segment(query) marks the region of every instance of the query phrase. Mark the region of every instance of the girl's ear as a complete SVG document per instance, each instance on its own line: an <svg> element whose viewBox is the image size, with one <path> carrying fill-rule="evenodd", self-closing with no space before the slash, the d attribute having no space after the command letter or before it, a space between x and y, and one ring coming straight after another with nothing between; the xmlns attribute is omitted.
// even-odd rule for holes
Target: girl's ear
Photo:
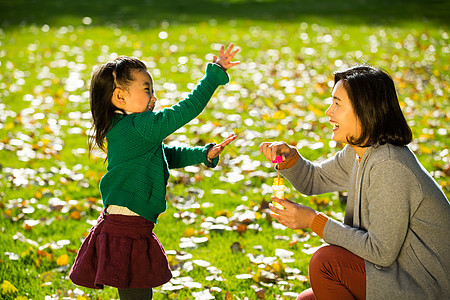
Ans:
<svg viewBox="0 0 450 300"><path fill-rule="evenodd" d="M124 109L126 103L125 98L125 94L123 90L121 88L117 87L114 91L111 100L112 102L117 108Z"/></svg>

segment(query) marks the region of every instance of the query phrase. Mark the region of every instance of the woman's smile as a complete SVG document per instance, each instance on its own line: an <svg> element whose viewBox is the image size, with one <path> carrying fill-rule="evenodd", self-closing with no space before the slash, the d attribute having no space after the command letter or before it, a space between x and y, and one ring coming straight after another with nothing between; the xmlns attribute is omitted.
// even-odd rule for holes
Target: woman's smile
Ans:
<svg viewBox="0 0 450 300"><path fill-rule="evenodd" d="M330 120L331 125L333 126L332 131L333 129L333 132L338 130L339 128L339 124L336 122L332 120Z"/></svg>

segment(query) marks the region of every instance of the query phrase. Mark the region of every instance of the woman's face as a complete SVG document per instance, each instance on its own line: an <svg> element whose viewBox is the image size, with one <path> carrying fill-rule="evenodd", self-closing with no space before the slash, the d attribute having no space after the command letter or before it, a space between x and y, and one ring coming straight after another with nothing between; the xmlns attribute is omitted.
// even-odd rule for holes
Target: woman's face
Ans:
<svg viewBox="0 0 450 300"><path fill-rule="evenodd" d="M330 118L330 122L333 127L333 135L332 137L334 141L343 143L347 143L347 138L358 138L361 133L361 125L354 112L353 107L349 98L346 90L343 85L344 81L340 79L336 84L333 89L332 94L332 103L326 111L326 115Z"/></svg>

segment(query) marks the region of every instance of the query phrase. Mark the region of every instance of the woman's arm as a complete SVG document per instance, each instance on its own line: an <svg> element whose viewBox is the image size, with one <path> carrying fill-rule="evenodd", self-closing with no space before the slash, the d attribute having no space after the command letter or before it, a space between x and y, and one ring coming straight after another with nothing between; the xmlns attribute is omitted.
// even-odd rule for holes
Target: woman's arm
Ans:
<svg viewBox="0 0 450 300"><path fill-rule="evenodd" d="M312 195L330 192L348 190L350 181L350 177L352 170L356 163L355 152L348 145L344 149L338 152L332 157L320 163L314 163L304 158L299 154L296 162L290 168L282 169L280 167L280 173L300 192L306 195Z"/></svg>
<svg viewBox="0 0 450 300"><path fill-rule="evenodd" d="M325 226L323 234L324 240L329 243L341 246L355 254L375 264L386 267L391 265L397 258L405 239L412 214L411 203L416 202L422 197L420 185L412 172L402 164L393 160L387 160L372 168L367 175L363 188L361 199L361 219L368 224L361 224L357 229L330 219Z"/></svg>
<svg viewBox="0 0 450 300"><path fill-rule="evenodd" d="M338 152L332 157L320 163L314 163L302 157L294 146L290 146L283 142L277 142L269 143L265 142L260 145L260 150L269 161L274 161L277 156L282 156L283 162L276 165L282 175L287 178L292 185L300 192L307 195L319 194L328 192L348 190L351 172L355 163L356 152L348 146Z"/></svg>

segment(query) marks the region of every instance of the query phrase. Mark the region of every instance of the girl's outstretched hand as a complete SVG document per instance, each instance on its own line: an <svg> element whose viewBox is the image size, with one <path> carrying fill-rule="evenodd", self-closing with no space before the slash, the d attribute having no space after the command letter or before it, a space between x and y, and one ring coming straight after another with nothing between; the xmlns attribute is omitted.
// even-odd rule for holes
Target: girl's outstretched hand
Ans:
<svg viewBox="0 0 450 300"><path fill-rule="evenodd" d="M223 142L212 147L208 150L207 157L211 160L217 157L224 149L224 148L234 140L238 137L234 134L232 134L223 141Z"/></svg>
<svg viewBox="0 0 450 300"><path fill-rule="evenodd" d="M231 62L231 61L235 55L239 50L239 48L236 49L232 51L233 46L232 42L228 47L224 53L224 45L222 45L219 53L219 57L218 58L215 54L213 58L213 63L215 63L219 64L226 70L236 65L240 64L240 61Z"/></svg>

